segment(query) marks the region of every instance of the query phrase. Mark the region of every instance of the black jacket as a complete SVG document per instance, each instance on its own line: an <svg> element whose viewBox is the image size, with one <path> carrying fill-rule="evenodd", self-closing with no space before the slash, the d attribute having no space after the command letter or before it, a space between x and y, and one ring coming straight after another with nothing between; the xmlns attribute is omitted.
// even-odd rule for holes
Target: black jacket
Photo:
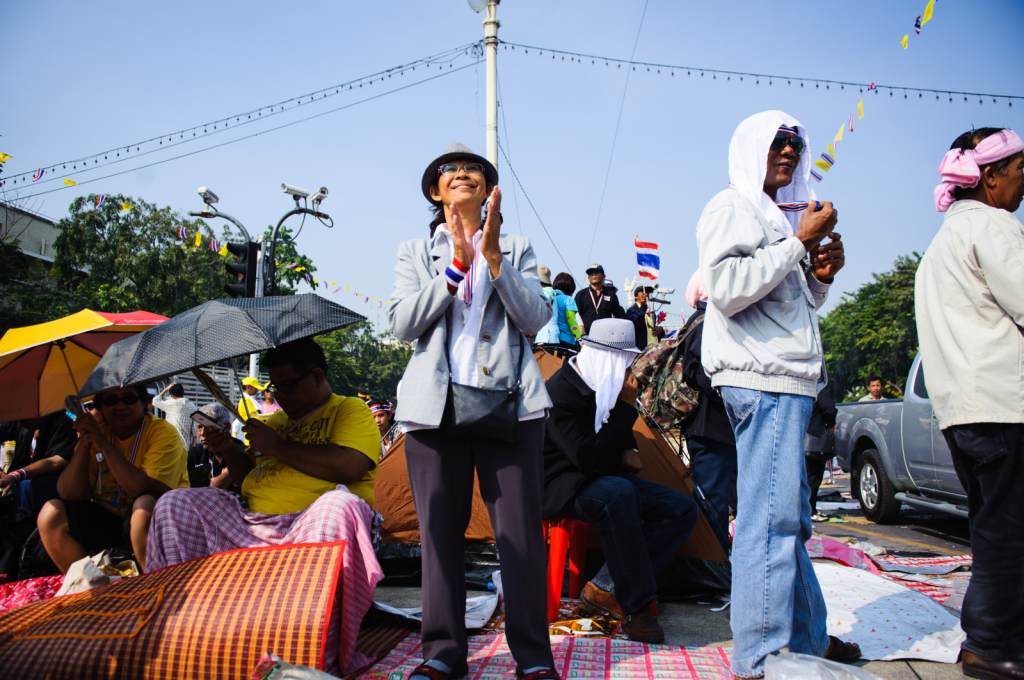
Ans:
<svg viewBox="0 0 1024 680"><path fill-rule="evenodd" d="M592 288L589 286L577 292L574 297L580 317L582 318L585 329L589 332L594 321L600 319L614 318L625 319L626 315L613 291L607 288L604 289L595 310L595 294Z"/></svg>
<svg viewBox="0 0 1024 680"><path fill-rule="evenodd" d="M683 377L689 387L701 392L699 407L688 423L686 433L687 437L700 437L728 444L735 445L735 437L724 404L719 395L712 387L711 380L702 367L701 360L703 319L700 327L695 329L686 339L681 350L681 361L683 361ZM697 317L705 314L707 305L705 301L697 302L696 310L679 333L683 334L695 321Z"/></svg>
<svg viewBox="0 0 1024 680"><path fill-rule="evenodd" d="M648 306L646 302L642 307L634 303L625 312L625 316L633 323L635 331L635 344L637 349L644 350L648 344L648 333L646 321L646 315L648 311Z"/></svg>
<svg viewBox="0 0 1024 680"><path fill-rule="evenodd" d="M622 454L625 450L638 448L632 430L638 414L632 405L618 401L610 413L608 422L595 434L594 429L596 410L595 394L567 361L545 384L553 406L548 411L544 450L544 484L543 517L548 518L557 514L581 487L600 476L620 474Z"/></svg>
<svg viewBox="0 0 1024 680"><path fill-rule="evenodd" d="M39 435L34 456L31 450L33 430L24 426L21 421L11 421L0 423L0 442L15 440L16 444L10 471L23 468L34 462L56 455L70 461L77 442L77 434L73 428L73 421L63 410L47 415L39 429Z"/></svg>
<svg viewBox="0 0 1024 680"><path fill-rule="evenodd" d="M812 412L805 438L805 453L826 454L835 455L835 441L833 428L836 422L838 411L834 401L825 388L819 391L812 408Z"/></svg>

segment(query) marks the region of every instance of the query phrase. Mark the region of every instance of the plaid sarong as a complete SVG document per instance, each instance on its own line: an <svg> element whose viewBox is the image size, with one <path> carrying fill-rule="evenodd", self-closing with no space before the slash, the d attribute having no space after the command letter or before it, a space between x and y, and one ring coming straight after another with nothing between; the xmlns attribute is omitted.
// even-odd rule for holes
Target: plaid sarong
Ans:
<svg viewBox="0 0 1024 680"><path fill-rule="evenodd" d="M155 507L149 532L147 570L151 571L190 560L235 549L289 544L347 542L339 587L340 605L333 611L328 638L340 641L337 649L327 649L327 668L333 668L335 651L337 667L344 671L353 660L355 645L361 621L371 606L375 586L384 576L374 553L370 531L375 514L366 503L343 487L323 495L304 511L279 515L246 512L236 496L217 488L178 489L163 495Z"/></svg>

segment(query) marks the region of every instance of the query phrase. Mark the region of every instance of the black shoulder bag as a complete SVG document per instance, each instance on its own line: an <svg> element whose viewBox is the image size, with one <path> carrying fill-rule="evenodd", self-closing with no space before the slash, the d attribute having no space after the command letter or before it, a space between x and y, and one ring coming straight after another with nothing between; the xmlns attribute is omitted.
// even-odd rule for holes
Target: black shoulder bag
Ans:
<svg viewBox="0 0 1024 680"><path fill-rule="evenodd" d="M519 439L520 429L517 407L519 394L522 390L521 376L525 339L518 331L520 342L519 360L516 367L516 379L513 385L503 390L489 389L458 384L451 381L451 369L448 346L451 332L446 313L448 336L444 353L449 373L449 381L445 407L439 429L445 434L491 438L506 442L514 442ZM510 337L514 328L511 319L507 316Z"/></svg>

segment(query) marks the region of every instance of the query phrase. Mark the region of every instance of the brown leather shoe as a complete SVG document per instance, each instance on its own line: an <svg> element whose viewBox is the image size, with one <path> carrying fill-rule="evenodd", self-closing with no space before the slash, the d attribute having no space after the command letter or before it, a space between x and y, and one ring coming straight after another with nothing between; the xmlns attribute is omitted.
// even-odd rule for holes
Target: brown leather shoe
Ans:
<svg viewBox="0 0 1024 680"><path fill-rule="evenodd" d="M998 661L989 659L963 649L961 657L962 663L962 671L965 676L973 678L980 678L986 680L1002 680L1006 679L1017 680L1024 680L1024 661Z"/></svg>
<svg viewBox="0 0 1024 680"><path fill-rule="evenodd" d="M650 605L646 605L640 612L623 617L622 629L628 636L630 640L640 642L652 644L660 644L664 642L664 630L650 610Z"/></svg>
<svg viewBox="0 0 1024 680"><path fill-rule="evenodd" d="M829 636L830 643L824 659L844 664L849 664L861 659L861 651L859 647L856 643L843 641L834 636Z"/></svg>
<svg viewBox="0 0 1024 680"><path fill-rule="evenodd" d="M588 607L600 610L620 619L626 618L624 613L613 594L599 588L591 582L588 582L581 593L580 598Z"/></svg>

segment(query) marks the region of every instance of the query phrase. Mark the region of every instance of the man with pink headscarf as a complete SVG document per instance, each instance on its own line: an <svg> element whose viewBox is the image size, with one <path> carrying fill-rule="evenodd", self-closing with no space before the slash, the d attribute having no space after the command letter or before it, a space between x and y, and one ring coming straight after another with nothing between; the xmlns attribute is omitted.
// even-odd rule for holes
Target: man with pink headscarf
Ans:
<svg viewBox="0 0 1024 680"><path fill-rule="evenodd" d="M700 392L701 396L697 409L687 421L685 435L690 461L690 473L702 492L703 500L702 509L726 553L730 549L728 525L730 516L730 496L735 496L736 447L734 434L721 395L712 387L711 379L702 368L703 322L707 307L707 293L697 269L692 276L686 290L686 302L694 311L680 331L680 337L685 336L681 350L683 378L689 387Z"/></svg>
<svg viewBox="0 0 1024 680"><path fill-rule="evenodd" d="M1014 215L1024 197L1024 141L1010 129L983 128L959 135L938 168L943 181L935 189L936 209L945 213L943 224L921 261L916 275L915 302L920 349L931 402L958 476L967 493L973 557L972 577L963 604L961 624L966 634L962 655L964 675L979 678L1024 678L1024 571L1019 562L1024 553L1024 236L1024 227Z"/></svg>

